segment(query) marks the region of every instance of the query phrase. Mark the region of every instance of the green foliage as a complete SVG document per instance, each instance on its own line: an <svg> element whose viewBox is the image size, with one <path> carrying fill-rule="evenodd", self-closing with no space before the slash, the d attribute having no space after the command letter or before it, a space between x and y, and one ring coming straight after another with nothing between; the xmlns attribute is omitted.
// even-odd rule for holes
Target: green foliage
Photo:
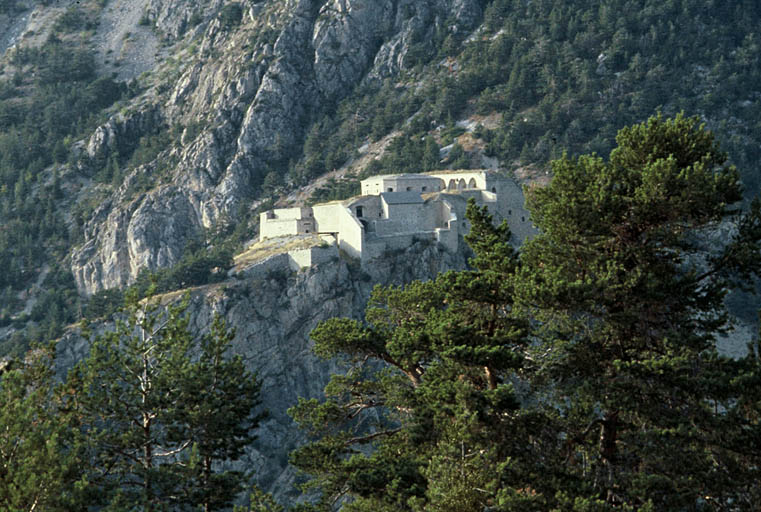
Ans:
<svg viewBox="0 0 761 512"><path fill-rule="evenodd" d="M100 335L92 341L90 356L71 371L67 380L77 393L78 412L88 439L88 456L93 462L87 476L92 501L116 510L127 504L140 510L200 506L205 510L219 510L230 506L246 480L245 473L221 470L220 465L240 458L244 448L254 440L252 432L261 417L253 413L258 403L259 385L239 358L226 355L233 337L219 317L214 320L209 334L198 345L188 331L189 318L184 313L187 303L163 309L149 299L141 303L130 301L123 319L117 320L114 330ZM198 358L191 357L197 349Z"/></svg>
<svg viewBox="0 0 761 512"><path fill-rule="evenodd" d="M758 341L750 346L748 356L735 360L718 354L717 337L727 329L726 290L744 285L761 271L761 204L755 202L742 214L734 207L742 197L738 173L699 120L679 115L670 120L659 116L621 131L609 160L594 155L553 161L554 180L546 187L528 190L528 206L541 233L525 245L519 257L511 247L506 223L495 227L486 209L469 204L467 215L473 227L467 238L476 256L470 262L474 270L442 274L434 281L373 290L364 321L334 318L320 324L312 333L317 356L342 360L347 370L332 376L323 401L302 399L289 412L314 440L292 453L292 463L313 478L306 485L322 492L315 510L507 511L579 510L754 510L761 494L760 404L756 390L761 376ZM737 222L737 232L717 247L714 230L726 218Z"/></svg>
<svg viewBox="0 0 761 512"><path fill-rule="evenodd" d="M519 352L526 344L527 324L512 314L511 280L499 271L513 271L517 262L514 253L498 259L483 253L479 270L444 274L429 283L413 283L405 287L375 288L368 306L365 323L338 318L321 323L312 333L316 354L324 358L341 357L347 365L346 373L334 375L325 390L326 402L302 399L288 413L317 440L293 452L290 462L315 478L309 483L322 491L318 509L327 510L345 495L353 498L344 502L344 510L437 510L480 511L492 501L501 476L483 454L489 452L496 460L512 456L530 462L526 449L522 455L507 433L525 427L510 381L524 364ZM493 242L506 245L510 233L504 228L492 228L489 214L471 204L469 218L477 227L470 238L479 251Z"/></svg>
<svg viewBox="0 0 761 512"><path fill-rule="evenodd" d="M4 510L40 510L61 511L72 510L81 489L81 469L84 462L80 448L82 440L76 431L76 418L65 388L54 389L54 351L50 348L37 348L27 354L25 359L18 361L2 361L6 365L0 374L0 460L0 506Z"/></svg>
<svg viewBox="0 0 761 512"><path fill-rule="evenodd" d="M46 263L52 266L67 251L72 240L59 204L63 196L56 171L48 166L66 160L71 138L94 126L99 118L99 112L125 95L127 87L108 78L96 78L93 54L87 49L52 37L39 48L20 47L10 54L11 65L17 70L12 84L2 84L4 93L0 102L0 223L3 227L0 232L0 290L9 287L17 292L26 288L36 279ZM58 327L43 326L44 339L56 336L61 323L70 320L70 310L52 315ZM62 291L52 288L43 299L46 304L70 302L68 297L58 297ZM34 315L36 321L48 324L45 306L41 305Z"/></svg>
<svg viewBox="0 0 761 512"><path fill-rule="evenodd" d="M756 205L737 221L740 230L711 257L700 259L709 246L711 229L737 212L730 206L742 198L738 175L699 120L680 115L670 120L659 116L620 132L609 161L591 155L553 161L554 179L548 187L531 190L527 202L541 234L524 246L519 299L541 323L542 342L536 346L540 379L553 384L548 390L574 457L583 461L582 468L566 466L567 473L594 481L580 496L603 500L606 506L626 505L637 509L650 501L656 510L691 508L706 495L718 506L751 502L759 491L756 484L760 452L740 450L737 442L749 434L729 412L747 391L733 386L737 363L718 354L716 337L727 329L725 291L759 271L760 213Z"/></svg>
<svg viewBox="0 0 761 512"><path fill-rule="evenodd" d="M219 17L223 27L230 29L234 28L241 23L243 14L243 9L240 3L232 2L224 5L220 11Z"/></svg>
<svg viewBox="0 0 761 512"><path fill-rule="evenodd" d="M352 176L348 176L337 179L331 178L323 185L317 188L311 195L307 204L313 204L343 199L359 195L361 191L360 179Z"/></svg>
<svg viewBox="0 0 761 512"><path fill-rule="evenodd" d="M67 8L62 15L57 18L53 26L53 33L62 34L76 32L85 28L94 28L95 24L89 20L85 12L78 6L74 6Z"/></svg>

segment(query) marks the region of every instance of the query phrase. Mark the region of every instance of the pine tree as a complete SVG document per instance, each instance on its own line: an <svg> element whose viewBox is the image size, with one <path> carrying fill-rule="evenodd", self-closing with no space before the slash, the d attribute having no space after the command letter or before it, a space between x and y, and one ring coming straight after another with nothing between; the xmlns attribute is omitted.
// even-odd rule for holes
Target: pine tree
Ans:
<svg viewBox="0 0 761 512"><path fill-rule="evenodd" d="M318 508L327 510L344 500L344 510L395 510L480 511L495 502L503 477L524 482L524 462L529 464L531 450L512 442L514 432L526 429L530 418L521 415L511 381L522 366L522 353L526 345L527 323L512 314L510 280L503 272L513 272L518 261L509 248L507 226L494 227L487 212L471 203L468 216L474 227L469 238L476 251L475 271L444 274L432 282L416 282L404 287L375 288L363 323L347 319L334 319L321 323L313 332L316 353L323 357L343 356L349 364L346 374L333 376L326 390L326 402L302 399L289 413L317 439L292 453L292 463L315 478L310 482L323 492ZM502 475L498 468L512 457L511 475ZM488 254L492 244L504 250L500 255Z"/></svg>
<svg viewBox="0 0 761 512"><path fill-rule="evenodd" d="M53 369L54 351L51 346L31 350L23 360L9 363L0 376L0 509L5 510L32 510L63 511L75 509L82 483L80 479L84 462L80 448L81 440L76 434L76 418L69 406L67 391L60 387L56 389Z"/></svg>
<svg viewBox="0 0 761 512"><path fill-rule="evenodd" d="M238 460L254 438L252 432L258 421L253 409L258 403L259 386L238 357L227 359L226 354L232 337L219 319L215 320L210 334L204 338L199 349L188 328L187 302L165 308L150 298L141 302L132 296L124 316L116 322L115 329L93 339L90 356L69 373L69 382L78 389L77 399L85 433L89 439L89 453L95 464L89 478L93 499L99 497L108 510L162 510L167 508L200 507L204 510L219 510L230 505L242 488L246 474L221 470L220 464Z"/></svg>
<svg viewBox="0 0 761 512"><path fill-rule="evenodd" d="M717 433L734 431L735 416L724 412L733 409L737 395L731 391L734 363L718 354L716 337L727 329L727 312L723 301L726 291L759 271L761 226L758 203L738 220L735 203L742 198L738 175L707 130L694 118L663 119L660 115L641 124L620 131L609 161L593 155L553 162L554 179L548 187L533 189L527 197L533 220L542 233L526 245L521 256L520 302L542 323L541 342L536 346L538 375L533 382L547 382L542 392L548 396L569 454L563 471L579 482L576 489L567 489L568 503L576 503L580 510L597 510L602 506L665 510L691 509L702 501L739 507L743 492L731 483L731 474L745 454ZM740 227L731 240L717 240L716 230L727 217L734 217ZM759 467L758 451L746 470Z"/></svg>
<svg viewBox="0 0 761 512"><path fill-rule="evenodd" d="M607 161L597 156L564 157L553 163L554 179L547 187L528 190L528 207L541 232L516 255L509 244L507 226L495 227L485 209L468 206L473 270L447 273L430 282L374 289L364 322L335 318L322 323L312 332L318 356L340 358L349 364L345 374L333 376L325 390L326 401L302 400L290 412L314 439L292 454L292 463L313 477L308 484L322 491L317 509L443 511L755 510L761 493L761 404L757 398L761 374L758 341L751 345L747 356L736 361L720 354L716 339L729 328L724 296L733 287L747 288L761 269L761 203L755 202L740 212L741 187L735 170L700 121L680 115L671 120L659 116L618 133L618 146ZM717 235L731 225L730 239Z"/></svg>
<svg viewBox="0 0 761 512"><path fill-rule="evenodd" d="M192 443L192 449L184 459L183 483L190 502L198 505L206 512L230 507L235 499L244 489L244 484L250 479L246 472L231 470L220 471L219 463L239 460L244 453L244 449L256 439L252 432L265 414L255 414L255 409L260 403L259 397L260 385L253 374L249 372L240 356L229 357L228 353L235 331L229 331L221 317L215 316L210 332L201 342L199 359L182 367L172 367L170 375L172 379L183 383L178 400L183 406L178 409L172 434L178 439L189 439Z"/></svg>

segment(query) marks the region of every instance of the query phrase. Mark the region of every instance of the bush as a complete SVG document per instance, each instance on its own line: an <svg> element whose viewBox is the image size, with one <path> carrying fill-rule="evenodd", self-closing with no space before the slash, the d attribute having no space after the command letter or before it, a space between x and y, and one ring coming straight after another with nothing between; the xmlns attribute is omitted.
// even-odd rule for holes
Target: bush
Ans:
<svg viewBox="0 0 761 512"><path fill-rule="evenodd" d="M242 21L243 9L239 3L230 3L223 7L220 12L220 19L223 27L230 29L236 27Z"/></svg>

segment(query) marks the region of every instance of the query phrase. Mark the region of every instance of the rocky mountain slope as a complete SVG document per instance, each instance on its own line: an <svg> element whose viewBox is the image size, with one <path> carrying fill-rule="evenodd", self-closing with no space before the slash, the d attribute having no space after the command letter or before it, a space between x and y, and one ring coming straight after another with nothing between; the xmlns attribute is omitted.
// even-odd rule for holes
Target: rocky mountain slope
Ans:
<svg viewBox="0 0 761 512"><path fill-rule="evenodd" d="M294 485L299 477L287 463L289 452L305 439L287 415L286 409L296 404L298 397L319 397L330 373L341 369L335 364L319 360L311 353L309 334L319 321L338 316L362 318L366 302L375 283L399 285L418 279L427 279L442 271L465 267L465 256L461 253L448 253L427 242L419 242L394 256L364 270L342 259L335 259L296 273L290 270L287 264L271 266L261 262L239 265L229 279L219 283L192 289L190 306L187 312L191 319L191 329L198 334L206 333L214 315L222 315L228 324L237 330L232 349L246 359L262 383L262 408L269 413L257 431L258 438L241 463L254 473L259 484L283 501L297 494ZM87 343L73 329L58 344L58 362L61 374L87 353ZM167 301L177 300L184 292L176 292L163 297Z"/></svg>
<svg viewBox="0 0 761 512"><path fill-rule="evenodd" d="M171 61L159 65L152 88L125 115L120 113L95 130L83 148L89 160L102 160L123 145L163 126L185 126L177 142L161 152L159 158L134 171L108 201L100 205L85 228L85 243L73 252L71 266L80 289L90 292L126 285L135 279L140 269L164 267L178 261L188 240L217 225L223 219L236 216L238 208L254 199L272 161L285 159L301 142L308 121L327 104L335 104L362 81L380 80L397 74L410 46L404 41L426 30L431 31L451 17L451 30L472 30L483 13L477 0L426 2L309 1L226 4L231 20L220 15L189 29L190 19L202 12L191 3L153 0L144 4L142 13L168 41L177 41L188 29L197 33L181 40L191 42L187 48L176 49ZM132 182L145 174L154 180L160 173L163 184L132 199ZM140 62L153 46L144 42L145 48L133 58ZM121 4L107 5L105 12L118 10ZM200 125L204 128L193 133L186 127ZM203 13L215 13L214 5L207 6ZM135 2L127 13L136 12Z"/></svg>
<svg viewBox="0 0 761 512"><path fill-rule="evenodd" d="M735 5L697 0L672 2L475 0L0 0L0 226L0 340L4 353L33 339L56 338L94 306L145 275L175 267L189 257L224 248L239 252L257 233L257 213L273 205L299 205L312 198L334 198L355 192L359 175L473 166L499 168L523 180L548 180L547 161L563 153L609 152L616 129L661 111L702 115L740 168L750 196L758 192L761 149L761 40L757 29L761 9L750 1ZM266 486L283 496L295 476L286 467L286 450L299 440L283 410L299 396L317 396L331 367L315 361L308 351L308 332L319 320L337 315L360 316L372 283L401 283L465 265L465 257L421 246L388 257L369 275L340 260L305 272L245 273L194 288L191 312L201 333L213 312L221 312L238 332L236 349L247 356L264 381L264 400L271 413L248 460ZM744 320L736 346L754 330L755 307L741 295L732 298ZM64 367L85 353L83 342L68 330L61 351Z"/></svg>

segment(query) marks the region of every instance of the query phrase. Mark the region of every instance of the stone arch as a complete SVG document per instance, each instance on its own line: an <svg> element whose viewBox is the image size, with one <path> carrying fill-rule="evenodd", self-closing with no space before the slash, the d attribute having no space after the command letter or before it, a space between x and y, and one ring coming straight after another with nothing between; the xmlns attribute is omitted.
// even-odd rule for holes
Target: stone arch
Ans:
<svg viewBox="0 0 761 512"><path fill-rule="evenodd" d="M460 179L457 185L458 190L463 190L467 188L467 185L464 179Z"/></svg>
<svg viewBox="0 0 761 512"><path fill-rule="evenodd" d="M475 178L470 178L470 180L468 182L467 188L472 189L478 188L477 187L477 186Z"/></svg>
<svg viewBox="0 0 761 512"><path fill-rule="evenodd" d="M455 190L457 187L457 183L455 179L451 179L450 178L449 183L447 188L450 190Z"/></svg>

